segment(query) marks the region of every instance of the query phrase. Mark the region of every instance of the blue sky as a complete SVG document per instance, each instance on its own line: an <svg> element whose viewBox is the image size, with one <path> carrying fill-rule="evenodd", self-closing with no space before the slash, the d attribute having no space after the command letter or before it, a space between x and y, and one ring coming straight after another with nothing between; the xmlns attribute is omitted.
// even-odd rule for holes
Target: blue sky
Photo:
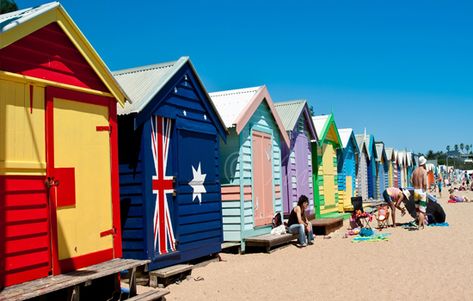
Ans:
<svg viewBox="0 0 473 301"><path fill-rule="evenodd" d="M174 60L183 55L189 55L209 92L266 84L274 101L301 98L308 99L318 114L334 112L338 127L351 127L360 134L365 129L388 146L422 152L429 149L444 150L447 144L473 143L472 125L473 101L473 1L376 1L255 1L130 1L66 0L61 2L79 27L108 65L113 70ZM19 8L24 8L41 4L48 1L18 1Z"/></svg>

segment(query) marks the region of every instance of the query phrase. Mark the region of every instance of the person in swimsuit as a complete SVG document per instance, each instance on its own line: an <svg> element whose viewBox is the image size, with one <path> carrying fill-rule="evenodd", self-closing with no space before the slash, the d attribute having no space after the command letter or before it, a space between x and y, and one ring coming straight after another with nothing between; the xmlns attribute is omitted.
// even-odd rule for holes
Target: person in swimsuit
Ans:
<svg viewBox="0 0 473 301"><path fill-rule="evenodd" d="M422 155L419 159L419 166L414 171L412 175L411 181L414 187L414 198L416 209L418 212L418 225L420 228L424 228L424 224L427 204L427 194L428 178L426 168L427 159Z"/></svg>
<svg viewBox="0 0 473 301"><path fill-rule="evenodd" d="M312 225L306 217L305 212L309 205L309 201L306 195L301 195L296 206L292 210L289 217L288 222L288 232L294 234L298 234L298 241L301 247L305 247L309 244L313 244L313 232Z"/></svg>
<svg viewBox="0 0 473 301"><path fill-rule="evenodd" d="M396 208L400 210L403 217L406 212L406 209L401 207L400 205L402 201L409 199L410 195L409 191L407 190L400 190L399 188L395 187L390 187L383 191L383 197L385 201L389 206L391 209L392 215L392 219L393 227L396 227L396 223L395 214Z"/></svg>

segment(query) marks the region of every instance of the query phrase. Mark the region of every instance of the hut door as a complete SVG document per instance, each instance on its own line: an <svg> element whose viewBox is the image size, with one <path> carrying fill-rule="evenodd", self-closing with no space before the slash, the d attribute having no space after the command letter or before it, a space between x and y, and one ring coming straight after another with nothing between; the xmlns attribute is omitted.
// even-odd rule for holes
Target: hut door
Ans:
<svg viewBox="0 0 473 301"><path fill-rule="evenodd" d="M271 135L255 131L252 133L253 165L253 193L254 218L255 226L260 226L270 224L273 216L273 190L272 167L272 139Z"/></svg>
<svg viewBox="0 0 473 301"><path fill-rule="evenodd" d="M48 170L50 201L53 205L52 210L53 244L53 269L55 274L64 272L113 258L113 245L114 233L112 219L111 164L109 122L109 115L108 106L92 104L54 97L48 100L47 108L48 139L49 143L48 148Z"/></svg>
<svg viewBox="0 0 473 301"><path fill-rule="evenodd" d="M297 199L302 195L308 196L309 200L311 196L309 189L309 179L308 162L309 154L307 144L308 146L308 140L306 136L302 134L299 134L296 139L295 148L296 165L297 185Z"/></svg>
<svg viewBox="0 0 473 301"><path fill-rule="evenodd" d="M334 165L335 152L331 144L326 144L325 149L323 155L323 171L324 187L325 209L333 208L336 204L335 203L335 193L337 189L335 186L335 180L336 168Z"/></svg>

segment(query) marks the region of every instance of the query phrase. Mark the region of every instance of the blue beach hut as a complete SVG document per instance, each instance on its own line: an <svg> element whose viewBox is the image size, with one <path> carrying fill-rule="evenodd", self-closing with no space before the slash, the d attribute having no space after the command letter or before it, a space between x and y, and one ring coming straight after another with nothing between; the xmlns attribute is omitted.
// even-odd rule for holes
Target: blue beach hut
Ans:
<svg viewBox="0 0 473 301"><path fill-rule="evenodd" d="M365 135L364 140L367 148L369 161L368 164L368 197L373 199L377 197L376 190L377 167L377 154L376 149L375 140L373 135Z"/></svg>
<svg viewBox="0 0 473 301"><path fill-rule="evenodd" d="M357 177L356 186L357 196L361 196L363 200L368 200L368 172L369 156L366 144L364 135L355 135L358 147L360 154L357 161Z"/></svg>
<svg viewBox="0 0 473 301"><path fill-rule="evenodd" d="M123 242L123 254L125 258L147 259L152 260L147 269L152 270L180 263L219 252L223 238L222 221L221 194L219 176L219 141L226 139L226 130L201 81L188 57L182 57L176 61L113 72L115 77L131 99L132 103L118 109L119 119L119 154L120 190Z"/></svg>
<svg viewBox="0 0 473 301"><path fill-rule="evenodd" d="M348 210L352 208L351 201L351 197L355 197L356 193L357 165L358 157L360 152L353 129L348 128L346 129L339 129L339 134L342 144L342 148L337 150L338 164L338 168L339 202L339 210L342 211Z"/></svg>
<svg viewBox="0 0 473 301"><path fill-rule="evenodd" d="M376 149L376 153L377 157L376 162L377 163L376 168L376 194L375 194L377 199L381 199L383 195L381 195L387 186L388 185L387 180L387 173L389 170L388 161L385 149L384 142L375 142Z"/></svg>

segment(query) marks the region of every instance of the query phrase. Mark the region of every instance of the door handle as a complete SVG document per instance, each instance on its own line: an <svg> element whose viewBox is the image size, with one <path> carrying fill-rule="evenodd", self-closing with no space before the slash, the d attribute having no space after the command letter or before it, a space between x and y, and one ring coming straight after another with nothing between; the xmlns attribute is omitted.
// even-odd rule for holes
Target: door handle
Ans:
<svg viewBox="0 0 473 301"><path fill-rule="evenodd" d="M56 187L59 186L60 182L59 180L55 180L55 178L53 177L47 177L46 181L45 179L45 184L48 189L52 187Z"/></svg>

